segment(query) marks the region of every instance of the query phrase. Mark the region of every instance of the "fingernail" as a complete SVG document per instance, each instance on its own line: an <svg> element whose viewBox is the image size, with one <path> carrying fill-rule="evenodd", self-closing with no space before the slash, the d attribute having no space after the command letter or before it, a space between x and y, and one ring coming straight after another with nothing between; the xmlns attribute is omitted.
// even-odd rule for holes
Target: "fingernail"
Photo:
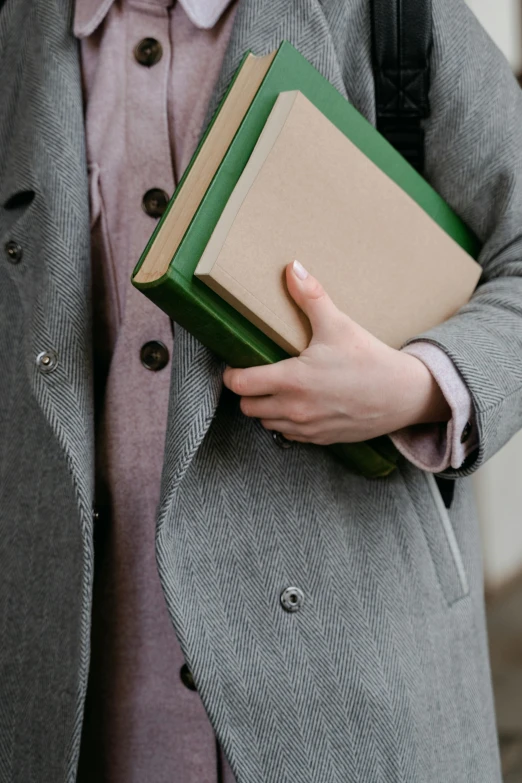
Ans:
<svg viewBox="0 0 522 783"><path fill-rule="evenodd" d="M308 277L308 273L306 269L302 266L300 262L294 259L293 266L293 272L300 280L304 280Z"/></svg>

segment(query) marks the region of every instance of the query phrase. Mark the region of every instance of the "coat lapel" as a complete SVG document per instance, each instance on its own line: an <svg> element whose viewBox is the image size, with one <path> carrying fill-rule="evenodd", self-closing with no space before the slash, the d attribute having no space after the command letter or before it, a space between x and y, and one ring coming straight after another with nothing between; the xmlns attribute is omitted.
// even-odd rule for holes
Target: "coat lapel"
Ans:
<svg viewBox="0 0 522 783"><path fill-rule="evenodd" d="M283 5L269 0L240 0L230 40L219 77L208 109L207 122L212 117L245 52L250 50L257 55L263 55L276 49L283 39L289 41L346 97L346 92L332 37L320 5L316 0L292 0ZM211 351L205 348L191 335L180 327L176 327L172 373L172 385L160 508L160 519L168 512L180 483L207 431L216 412L222 388L222 373L224 366Z"/></svg>
<svg viewBox="0 0 522 783"><path fill-rule="evenodd" d="M32 5L29 14L26 3L7 3L0 14L0 104L7 121L0 122L0 232L18 231L24 242L25 274L14 277L25 314L29 339L25 356L33 393L66 455L85 523L91 523L93 489L92 379L90 309L89 214L80 71L77 44L72 34L72 0L48 0ZM37 371L36 360L38 353L48 350L55 351L59 358L56 371L47 374Z"/></svg>

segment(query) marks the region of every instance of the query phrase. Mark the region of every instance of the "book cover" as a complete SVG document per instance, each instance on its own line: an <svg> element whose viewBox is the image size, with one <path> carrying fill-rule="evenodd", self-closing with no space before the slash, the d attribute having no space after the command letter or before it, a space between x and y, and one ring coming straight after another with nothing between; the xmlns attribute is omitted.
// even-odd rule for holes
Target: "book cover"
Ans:
<svg viewBox="0 0 522 783"><path fill-rule="evenodd" d="M481 274L481 267L406 193L377 167L299 91L280 93L251 156L226 205L194 273L290 354L297 355L307 347L311 337L309 322L290 297L285 286L285 266L295 257L324 285L337 307L389 346L400 348L407 340L452 317L470 298Z"/></svg>

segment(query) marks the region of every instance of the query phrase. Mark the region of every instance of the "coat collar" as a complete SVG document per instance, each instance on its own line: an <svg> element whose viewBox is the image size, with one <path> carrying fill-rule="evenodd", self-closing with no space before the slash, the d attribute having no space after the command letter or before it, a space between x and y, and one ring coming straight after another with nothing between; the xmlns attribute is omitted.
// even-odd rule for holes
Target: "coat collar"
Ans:
<svg viewBox="0 0 522 783"><path fill-rule="evenodd" d="M77 38L82 39L91 35L104 20L115 0L75 0L74 33ZM231 0L177 0L194 25L201 29L212 29L226 9L230 4ZM173 0L147 0L148 4L169 7L173 5Z"/></svg>

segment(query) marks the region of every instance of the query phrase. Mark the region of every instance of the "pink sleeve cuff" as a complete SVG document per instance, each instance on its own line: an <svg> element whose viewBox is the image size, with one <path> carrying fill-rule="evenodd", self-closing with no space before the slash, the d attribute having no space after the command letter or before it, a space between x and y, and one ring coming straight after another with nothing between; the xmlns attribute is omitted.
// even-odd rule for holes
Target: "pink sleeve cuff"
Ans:
<svg viewBox="0 0 522 783"><path fill-rule="evenodd" d="M397 431L390 436L395 446L408 460L421 469L428 472L439 473L451 468L459 469L469 454L477 448L478 442L475 418L471 396L460 374L452 361L442 349L435 345L426 341L416 341L403 348L404 351L416 357L426 365L437 382L452 412L452 418L446 423L416 425Z"/></svg>

